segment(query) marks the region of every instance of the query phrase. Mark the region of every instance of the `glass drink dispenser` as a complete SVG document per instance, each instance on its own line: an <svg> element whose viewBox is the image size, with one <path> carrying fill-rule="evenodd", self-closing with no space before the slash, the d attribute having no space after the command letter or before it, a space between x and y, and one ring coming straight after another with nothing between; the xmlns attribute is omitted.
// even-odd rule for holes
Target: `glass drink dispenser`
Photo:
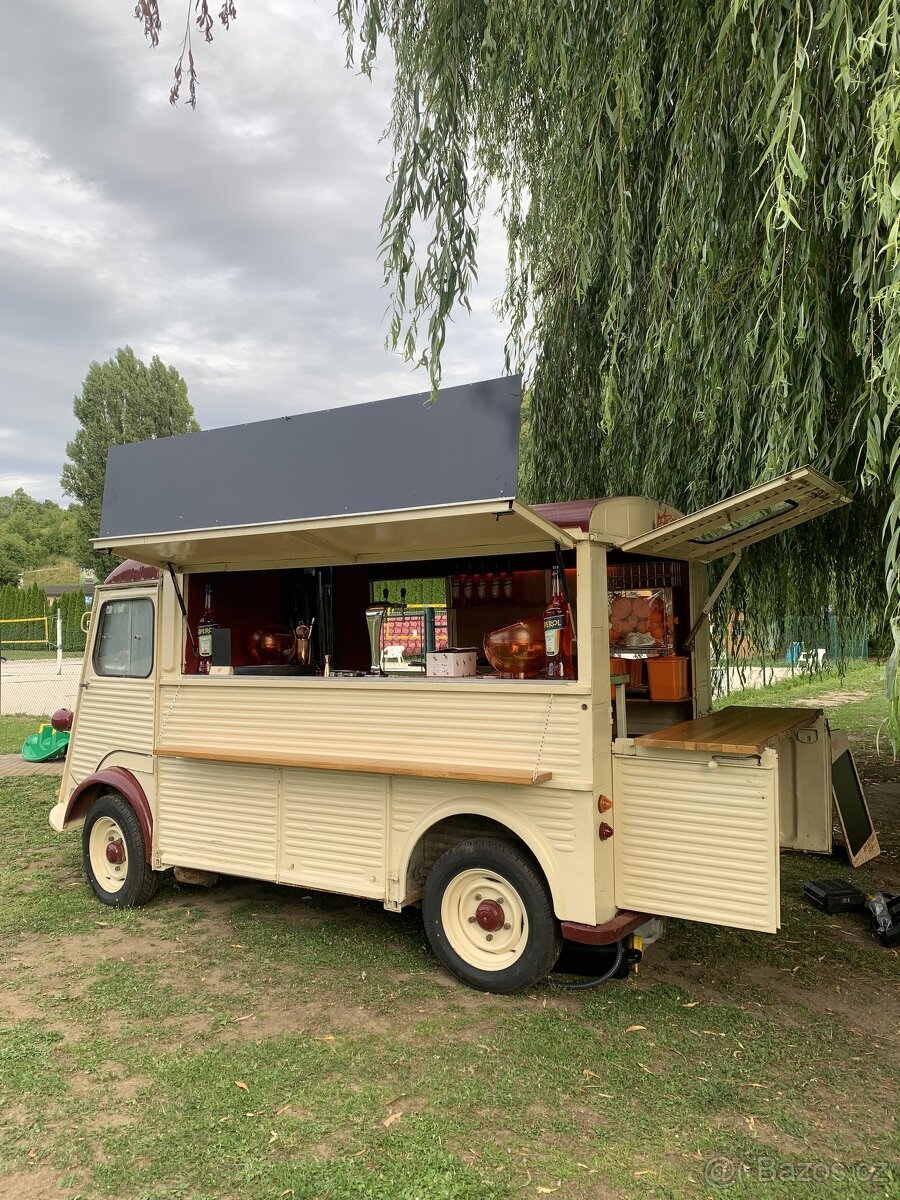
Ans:
<svg viewBox="0 0 900 1200"><path fill-rule="evenodd" d="M634 588L609 592L609 640L612 653L628 650L633 651L653 651L664 654L672 653L674 649L674 633L672 589L665 587L660 589Z"/></svg>

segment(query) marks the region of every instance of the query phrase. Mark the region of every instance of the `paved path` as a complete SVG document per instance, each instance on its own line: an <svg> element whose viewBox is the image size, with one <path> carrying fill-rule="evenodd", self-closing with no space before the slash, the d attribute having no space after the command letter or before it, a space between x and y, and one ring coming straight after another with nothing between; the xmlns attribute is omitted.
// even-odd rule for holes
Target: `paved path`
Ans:
<svg viewBox="0 0 900 1200"><path fill-rule="evenodd" d="M45 775L62 776L64 762L32 763L22 758L21 754L6 754L0 756L0 779L14 776Z"/></svg>

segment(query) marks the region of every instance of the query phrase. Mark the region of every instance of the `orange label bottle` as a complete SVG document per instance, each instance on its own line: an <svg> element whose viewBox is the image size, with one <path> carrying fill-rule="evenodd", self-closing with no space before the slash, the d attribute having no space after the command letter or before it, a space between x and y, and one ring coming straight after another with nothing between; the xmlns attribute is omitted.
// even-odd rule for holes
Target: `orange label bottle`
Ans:
<svg viewBox="0 0 900 1200"><path fill-rule="evenodd" d="M569 608L562 590L560 568L552 567L551 599L544 613L544 633L547 662L547 679L570 679L574 677L572 654L572 632Z"/></svg>
<svg viewBox="0 0 900 1200"><path fill-rule="evenodd" d="M198 623L197 630L197 653L199 661L198 674L209 674L212 655L212 632L218 625L214 614L211 585L206 584L205 591L204 611Z"/></svg>

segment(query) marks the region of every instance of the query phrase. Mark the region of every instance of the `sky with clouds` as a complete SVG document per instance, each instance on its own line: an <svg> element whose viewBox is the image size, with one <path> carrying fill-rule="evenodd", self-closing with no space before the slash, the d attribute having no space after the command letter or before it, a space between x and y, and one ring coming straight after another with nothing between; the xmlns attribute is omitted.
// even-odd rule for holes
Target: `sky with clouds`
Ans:
<svg viewBox="0 0 900 1200"><path fill-rule="evenodd" d="M34 497L68 503L58 487L67 442L76 430L71 406L92 361L104 361L127 343L146 361L156 354L184 375L198 420L206 428L427 390L427 378L384 347L389 305L377 248L391 152L382 137L389 116L391 71L382 68L371 82L344 67L344 43L331 0L237 0L238 19L227 33L217 25L212 46L193 36L199 83L197 108L169 107L168 90L184 27L186 0L160 0L163 28L159 48L149 49L131 4L118 0L26 0L5 15L0 43L0 495L22 486ZM502 375L504 331L491 308L502 289L505 249L497 223L488 217L482 226L479 284L470 318L459 314L444 354L444 382L452 384Z"/></svg>

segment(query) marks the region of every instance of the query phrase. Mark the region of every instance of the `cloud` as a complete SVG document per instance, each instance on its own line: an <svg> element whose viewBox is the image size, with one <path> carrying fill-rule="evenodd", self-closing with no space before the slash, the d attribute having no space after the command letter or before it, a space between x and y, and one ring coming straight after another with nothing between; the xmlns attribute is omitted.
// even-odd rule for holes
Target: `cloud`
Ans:
<svg viewBox="0 0 900 1200"><path fill-rule="evenodd" d="M0 492L22 485L40 498L60 498L58 478L75 426L70 407L92 360L103 361L127 343L145 360L156 354L183 373L201 426L208 427L419 390L428 382L384 347L389 301L376 251L390 155L382 136L389 117L391 71L377 70L373 83L344 69L343 36L329 7L306 0L258 0L240 5L232 31L217 30L213 46L194 39L200 82L198 109L170 108L166 97L182 31L183 3L163 2L164 32L159 49L148 50L138 24L118 0L73 5L67 0L42 0L41 4L16 5L5 21L0 63L0 422L16 436L0 439ZM490 307L501 290L505 254L496 223L487 220L482 238L481 279L471 318L459 317L450 333L444 365L448 384L502 373L504 333Z"/></svg>

